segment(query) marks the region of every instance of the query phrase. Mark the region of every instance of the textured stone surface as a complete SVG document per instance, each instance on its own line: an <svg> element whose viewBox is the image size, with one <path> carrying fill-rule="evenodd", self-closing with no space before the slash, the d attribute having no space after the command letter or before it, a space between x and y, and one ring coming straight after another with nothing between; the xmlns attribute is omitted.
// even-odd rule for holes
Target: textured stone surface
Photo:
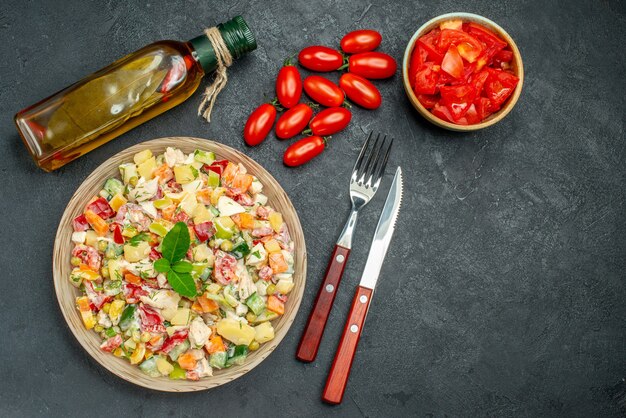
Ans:
<svg viewBox="0 0 626 418"><path fill-rule="evenodd" d="M121 416L202 415L259 416L618 416L625 414L626 338L624 272L626 265L626 179L624 119L626 12L623 0L552 2L427 0L422 2L202 1L90 2L71 0L38 3L7 0L0 9L0 169L3 175L0 204L3 278L0 282L0 376L0 416ZM237 381L206 393L171 395L144 390L118 379L89 358L66 328L57 306L51 279L51 253L56 228L67 201L84 178L109 156L137 142L172 134L214 138L245 152L265 166L285 187L300 214L306 236L310 261L305 298L294 326L279 348L259 367ZM240 135L246 116L256 104L273 95L273 78L285 57L310 44L336 45L346 31L367 26L383 31L382 49L400 59L412 32L428 18L457 9L489 16L508 30L521 49L528 78L517 108L499 125L473 134L456 134L432 127L414 112L404 94L399 76L379 82L385 105L373 112L355 109L351 127L333 139L324 155L303 168L287 169L280 161L285 144L272 138L256 149L245 148ZM16 111L60 89L121 56L157 39L190 39L203 28L242 13L258 35L259 49L231 68L229 87L220 95L211 126L195 117L198 96L54 173L46 174L32 164L10 120ZM307 366L294 360L296 346L332 246L348 211L348 176L367 130L383 130L397 137L390 165L404 167L406 189L403 210L361 340L344 404L334 408L320 403L320 395L383 201L384 190L363 212L354 248L317 361Z"/></svg>

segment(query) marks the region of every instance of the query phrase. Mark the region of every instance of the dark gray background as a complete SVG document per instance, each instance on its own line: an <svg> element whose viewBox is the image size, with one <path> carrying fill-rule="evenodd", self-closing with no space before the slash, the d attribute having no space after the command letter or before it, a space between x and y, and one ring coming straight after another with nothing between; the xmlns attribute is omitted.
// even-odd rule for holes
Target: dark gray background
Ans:
<svg viewBox="0 0 626 418"><path fill-rule="evenodd" d="M0 168L4 178L0 191L2 279L0 283L0 416L119 416L204 415L265 417L300 416L619 416L625 414L626 341L624 271L626 264L624 105L626 10L624 1L428 1L414 2L314 1L153 1L133 2L66 0L39 3L13 0L0 5ZM157 137L180 135L214 138L243 151L265 166L282 184L298 210L307 240L309 265L306 292L296 321L282 344L261 366L234 382L208 392L178 395L157 393L128 384L102 368L83 351L65 325L56 302L51 278L51 254L56 228L67 201L86 176L108 157L133 144ZM432 127L413 110L403 91L400 75L377 83L385 99L379 111L355 110L350 128L334 137L325 154L302 168L288 169L280 163L285 144L272 137L255 149L246 148L240 135L248 112L273 94L273 79L284 58L309 44L336 45L346 31L365 27L380 30L384 38L381 49L400 60L411 34L427 19L452 10L472 12L491 18L509 31L521 50L527 75L521 98L513 112L497 126L472 134L457 134ZM243 14L258 37L259 49L230 68L228 88L220 95L210 126L195 116L198 96L50 175L34 167L10 120L15 112L144 45L160 39L189 39L236 14ZM401 164L405 174L405 198L398 225L367 322L343 405L334 408L321 403L320 396L384 197L384 191L363 211L353 251L317 361L307 366L294 360L296 345L335 240L349 211L348 182L351 167L366 134L371 128L394 134L396 141L388 173Z"/></svg>

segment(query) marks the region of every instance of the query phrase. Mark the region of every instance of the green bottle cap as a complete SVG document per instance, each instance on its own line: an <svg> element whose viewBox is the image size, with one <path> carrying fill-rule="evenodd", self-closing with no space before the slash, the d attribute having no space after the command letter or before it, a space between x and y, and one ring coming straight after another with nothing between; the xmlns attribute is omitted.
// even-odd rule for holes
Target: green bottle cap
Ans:
<svg viewBox="0 0 626 418"><path fill-rule="evenodd" d="M230 20L217 26L230 53L234 59L238 59L243 55L256 49L257 47L256 39L245 21L241 16L237 16ZM206 74L217 68L217 60L214 48L206 35L203 34L189 41L192 45L197 55L197 58Z"/></svg>

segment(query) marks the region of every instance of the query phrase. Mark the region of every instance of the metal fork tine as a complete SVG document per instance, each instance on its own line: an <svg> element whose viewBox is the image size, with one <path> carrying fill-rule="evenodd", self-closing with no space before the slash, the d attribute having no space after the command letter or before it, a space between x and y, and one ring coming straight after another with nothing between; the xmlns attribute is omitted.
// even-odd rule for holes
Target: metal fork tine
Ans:
<svg viewBox="0 0 626 418"><path fill-rule="evenodd" d="M374 174L375 180L373 188L375 190L377 190L385 170L386 166L393 142L393 138L391 138L384 153L384 157L381 160Z"/></svg>
<svg viewBox="0 0 626 418"><path fill-rule="evenodd" d="M378 133L375 141L368 156L367 160L363 168L362 173L359 179L358 183L362 185L365 182L366 176L371 168L372 163L375 161L374 157L379 146L380 133Z"/></svg>
<svg viewBox="0 0 626 418"><path fill-rule="evenodd" d="M376 148L372 150L372 157L371 164L368 165L366 173L363 174L366 178L366 187L371 187L373 183L373 175L381 157L381 152L385 147L386 140L387 136L385 134L380 143Z"/></svg>
<svg viewBox="0 0 626 418"><path fill-rule="evenodd" d="M373 134L371 131L362 147L354 166L353 171L351 178L351 182L352 182L356 181L358 173L361 167L362 161L369 144L371 138Z"/></svg>

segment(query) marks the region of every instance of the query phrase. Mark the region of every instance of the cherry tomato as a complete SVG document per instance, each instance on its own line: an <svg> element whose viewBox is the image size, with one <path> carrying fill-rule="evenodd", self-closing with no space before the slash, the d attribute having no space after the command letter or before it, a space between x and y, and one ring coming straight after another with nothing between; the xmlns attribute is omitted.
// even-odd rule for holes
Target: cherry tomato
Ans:
<svg viewBox="0 0 626 418"><path fill-rule="evenodd" d="M381 104L382 100L381 95L377 88L368 80L358 75L350 73L345 73L340 77L339 84L347 96L351 101L364 108L369 109L377 109Z"/></svg>
<svg viewBox="0 0 626 418"><path fill-rule="evenodd" d="M319 76L309 76L304 81L304 89L308 96L316 102L327 107L337 107L342 105L344 101L344 92L335 84L326 78Z"/></svg>
<svg viewBox="0 0 626 418"><path fill-rule="evenodd" d="M351 120L352 115L350 111L343 107L332 107L324 110L318 113L311 121L309 125L313 135L322 136L327 136L332 135L346 128Z"/></svg>
<svg viewBox="0 0 626 418"><path fill-rule="evenodd" d="M356 74L369 79L381 79L388 78L394 75L397 69L397 64L394 58L386 54L379 52L366 52L353 55L349 58L349 72Z"/></svg>
<svg viewBox="0 0 626 418"><path fill-rule="evenodd" d="M277 77L275 87L278 100L283 107L289 109L296 105L300 99L302 91L302 82L300 74L297 68L293 65L289 59L288 59L280 70Z"/></svg>
<svg viewBox="0 0 626 418"><path fill-rule="evenodd" d="M252 112L247 121L244 130L244 139L247 144L251 146L255 146L261 143L267 136L273 127L277 113L276 109L272 104L266 103L260 106Z"/></svg>
<svg viewBox="0 0 626 418"><path fill-rule="evenodd" d="M340 42L341 49L345 52L351 54L372 51L378 47L382 41L382 37L379 32L372 30L355 30L345 35Z"/></svg>
<svg viewBox="0 0 626 418"><path fill-rule="evenodd" d="M322 153L325 148L325 140L319 136L310 136L299 140L286 149L283 160L284 164L291 167L299 166L309 161Z"/></svg>
<svg viewBox="0 0 626 418"><path fill-rule="evenodd" d="M291 138L299 134L304 130L311 119L313 112L312 108L306 104L298 104L287 111L278 119L275 130L277 138L286 139Z"/></svg>
<svg viewBox="0 0 626 418"><path fill-rule="evenodd" d="M343 63L343 56L339 51L325 46L310 46L303 49L299 54L298 59L300 64L304 67L312 71L325 72L333 71L339 69Z"/></svg>

